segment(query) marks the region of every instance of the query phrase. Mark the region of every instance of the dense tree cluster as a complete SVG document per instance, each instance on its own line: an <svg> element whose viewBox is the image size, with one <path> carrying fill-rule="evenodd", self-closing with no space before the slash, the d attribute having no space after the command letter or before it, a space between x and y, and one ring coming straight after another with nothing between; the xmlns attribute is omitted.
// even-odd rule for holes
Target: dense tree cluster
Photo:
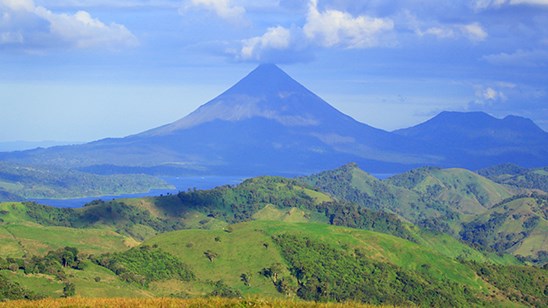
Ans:
<svg viewBox="0 0 548 308"><path fill-rule="evenodd" d="M66 280L66 274L63 268L68 268L81 269L81 259L78 250L72 247L67 247L48 252L46 256L31 256L23 258L0 258L0 269L5 269L13 271L23 270L25 274L46 274L54 276L60 280Z"/></svg>
<svg viewBox="0 0 548 308"><path fill-rule="evenodd" d="M235 298L241 298L242 296L241 292L228 286L221 280L218 281L211 284L213 284L213 291L208 294L208 296L213 297Z"/></svg>
<svg viewBox="0 0 548 308"><path fill-rule="evenodd" d="M33 292L28 290L17 283L11 281L4 276L0 274L0 301L13 300L27 299L32 300L43 298L43 296L38 295Z"/></svg>
<svg viewBox="0 0 548 308"><path fill-rule="evenodd" d="M72 247L65 247L57 250L48 252L45 256L30 256L22 258L0 258L0 270L9 270L15 272L21 269L26 274L44 274L53 276L64 283L63 296L66 297L74 296L76 292L75 285L68 280L65 268L71 268L80 270L84 268L81 257L77 249ZM42 296L33 293L23 288L16 283L9 281L0 274L0 300L5 299L32 299L41 298Z"/></svg>
<svg viewBox="0 0 548 308"><path fill-rule="evenodd" d="M545 269L530 266L498 265L487 263L482 263L468 262L469 265L476 270L477 274L490 283L495 286L504 293L506 297L513 301L527 305L537 307L548 307L548 275Z"/></svg>
<svg viewBox="0 0 548 308"><path fill-rule="evenodd" d="M150 282L154 281L170 279L176 279L184 281L194 280L195 276L191 269L185 264L175 257L160 249L145 245L119 253L109 253L93 258L94 262L111 270L123 280L127 282L133 282L146 287Z"/></svg>
<svg viewBox="0 0 548 308"><path fill-rule="evenodd" d="M390 264L373 261L364 257L361 251L350 252L326 243L295 235L286 234L274 237L274 241L279 245L283 256L288 262L290 272L296 277L298 285L297 295L305 300L324 301L346 301L351 300L374 304L435 306L444 307L466 306L480 303L479 299L464 286L445 280L437 280L426 273L417 271L411 272Z"/></svg>

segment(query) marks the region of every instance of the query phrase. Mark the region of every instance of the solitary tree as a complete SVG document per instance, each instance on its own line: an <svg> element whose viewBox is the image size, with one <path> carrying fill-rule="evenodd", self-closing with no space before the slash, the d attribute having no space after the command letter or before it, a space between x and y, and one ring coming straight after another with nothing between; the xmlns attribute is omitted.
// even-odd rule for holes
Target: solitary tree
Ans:
<svg viewBox="0 0 548 308"><path fill-rule="evenodd" d="M63 289L63 297L70 297L75 295L76 294L75 287L74 283L70 282L66 282Z"/></svg>
<svg viewBox="0 0 548 308"><path fill-rule="evenodd" d="M250 285L252 274L251 272L245 272L247 273L242 273L240 277L242 282L247 286L251 286Z"/></svg>
<svg viewBox="0 0 548 308"><path fill-rule="evenodd" d="M219 256L218 255L217 253L210 250L206 250L204 253L204 255L208 258L210 262L214 262L212 261Z"/></svg>
<svg viewBox="0 0 548 308"><path fill-rule="evenodd" d="M276 284L278 280L278 276L282 273L283 269L283 265L279 263L274 263L268 268L263 268L260 273L266 277L267 277L271 278L273 283Z"/></svg>

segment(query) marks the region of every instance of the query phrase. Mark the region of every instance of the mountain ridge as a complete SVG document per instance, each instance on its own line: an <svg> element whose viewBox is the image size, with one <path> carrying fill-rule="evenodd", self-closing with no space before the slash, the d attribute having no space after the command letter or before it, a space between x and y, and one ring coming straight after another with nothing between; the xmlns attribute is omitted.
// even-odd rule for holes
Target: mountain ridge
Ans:
<svg viewBox="0 0 548 308"><path fill-rule="evenodd" d="M21 164L39 164L60 166L101 173L133 168L177 175L200 174L246 174L250 175L271 174L288 174L301 175L337 167L353 160L367 167L370 172L395 173L426 165L475 169L501 163L514 163L529 167L548 165L548 135L529 120L513 116L500 120L483 113L466 113L444 112L430 120L408 129L389 132L364 124L341 112L296 81L274 64L262 64L234 85L190 114L172 123L122 138L108 138L81 145L65 146L14 153L0 153L0 159Z"/></svg>

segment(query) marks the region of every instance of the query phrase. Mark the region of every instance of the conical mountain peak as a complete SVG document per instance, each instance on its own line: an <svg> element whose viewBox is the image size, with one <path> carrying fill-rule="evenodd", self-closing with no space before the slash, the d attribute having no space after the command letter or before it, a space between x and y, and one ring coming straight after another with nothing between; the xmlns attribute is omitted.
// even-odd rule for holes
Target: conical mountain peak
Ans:
<svg viewBox="0 0 548 308"><path fill-rule="evenodd" d="M244 94L251 95L249 94L260 95L277 94L281 91L309 91L301 85L275 64L261 64L235 85L225 92L224 94Z"/></svg>
<svg viewBox="0 0 548 308"><path fill-rule="evenodd" d="M355 122L354 120L340 112L296 81L274 64L261 64L233 86L217 97L202 106L187 116L171 124L145 132L140 135L157 135L170 134L178 130L185 129L217 120L235 122L255 118L259 118L275 121L285 126L313 127L328 123L332 124L344 122Z"/></svg>

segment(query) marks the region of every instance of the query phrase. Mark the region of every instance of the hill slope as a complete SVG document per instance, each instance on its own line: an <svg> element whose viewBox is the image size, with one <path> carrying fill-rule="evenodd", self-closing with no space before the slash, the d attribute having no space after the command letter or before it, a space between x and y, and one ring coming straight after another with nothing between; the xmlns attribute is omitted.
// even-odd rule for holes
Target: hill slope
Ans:
<svg viewBox="0 0 548 308"><path fill-rule="evenodd" d="M504 200L470 222L465 224L461 233L461 237L468 242L472 243L478 247L487 247L492 250L501 253L511 253L526 260L533 261L540 264L548 263L548 197L545 195L531 194L533 195L520 195Z"/></svg>
<svg viewBox="0 0 548 308"><path fill-rule="evenodd" d="M439 231L457 233L460 229L460 222L466 221L468 217L485 212L487 208L502 200L511 196L513 191L467 170L459 169L419 168L392 177L383 181L379 180L363 171L355 164L348 164L340 168L298 179L341 200L349 201L372 209L392 212L420 226Z"/></svg>
<svg viewBox="0 0 548 308"><path fill-rule="evenodd" d="M210 190L193 190L173 195L155 197L115 200L107 202L97 200L81 208L73 209L67 208L63 209L44 206L33 203L20 204L21 210L17 211L4 204L5 210L0 213L0 218L16 215L20 219L47 226L55 226L85 228L108 228L141 241L158 233L185 228L221 229L228 224L269 217L285 217L289 220L318 221L390 233L405 238L413 238L407 227L394 215L362 208L347 202L337 202L327 195L300 184L294 180L278 177L260 177L247 180L235 187L223 186Z"/></svg>
<svg viewBox="0 0 548 308"><path fill-rule="evenodd" d="M506 305L520 303L545 304L542 293L546 278L541 269L517 266L512 267L512 277L503 274L511 268L482 261L465 261L466 255L459 255L459 261L430 247L385 234L313 223L292 223L259 220L232 225L224 230L181 230L161 234L146 241L144 245L123 252L102 254L88 257L80 254L65 254L73 248L64 248L49 253L44 258L9 259L9 270L4 269L4 260L0 257L0 274L30 290L49 296L58 297L67 292L84 297L118 297L123 290L126 296L139 297L163 296L186 297L217 295L230 297L251 296L296 298L321 301L342 301L349 300L377 304L445 306L494 305ZM53 275L34 265L47 263L46 269L58 269ZM520 284L512 284L512 279L520 280ZM18 264L19 270L13 269L13 264ZM505 292L511 286L511 292Z"/></svg>

